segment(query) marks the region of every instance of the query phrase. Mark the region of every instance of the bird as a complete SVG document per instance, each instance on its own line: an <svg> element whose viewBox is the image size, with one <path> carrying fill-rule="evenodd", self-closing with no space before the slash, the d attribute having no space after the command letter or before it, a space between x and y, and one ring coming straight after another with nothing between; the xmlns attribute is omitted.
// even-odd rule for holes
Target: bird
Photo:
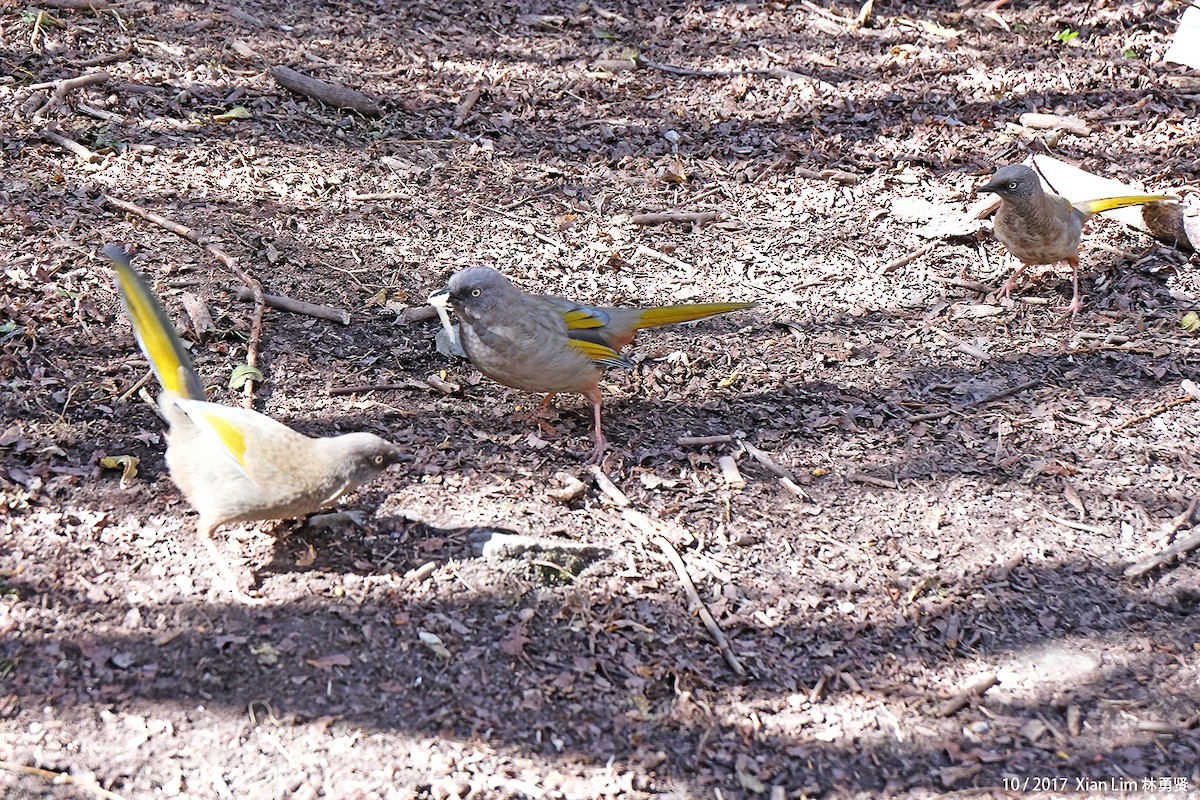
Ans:
<svg viewBox="0 0 1200 800"><path fill-rule="evenodd" d="M989 181L976 189L977 193L994 193L1002 200L993 223L994 236L1023 264L1005 281L997 293L998 297L1007 297L1015 286L1016 279L1031 265L1042 265L1066 262L1072 269L1073 296L1067 312L1073 316L1083 309L1079 284L1079 252L1081 233L1084 224L1097 213L1129 206L1174 199L1166 195L1126 195L1072 203L1062 196L1044 189L1037 173L1026 164L1014 164L997 169Z"/></svg>
<svg viewBox="0 0 1200 800"><path fill-rule="evenodd" d="M546 409L557 392L579 392L592 404L594 446L587 460L598 464L609 446L602 431L600 379L605 367L633 368L633 363L621 352L642 329L698 320L737 310L755 307L756 303L734 302L676 305L647 308L594 307L556 296L526 294L491 266L471 266L456 272L444 287L428 299L449 324L444 308L449 305L461 320L459 339L467 357L484 375L506 386L521 390L548 393L537 410Z"/></svg>
<svg viewBox="0 0 1200 800"><path fill-rule="evenodd" d="M157 406L168 424L166 460L171 479L198 513L197 532L237 598L247 600L213 539L216 530L227 523L291 518L306 515L334 503L338 498L408 457L398 447L373 433L357 432L322 438L308 437L257 411L207 401L204 388L168 316L121 246L109 243L100 252L114 264L119 294L133 327L135 337L162 389Z"/></svg>

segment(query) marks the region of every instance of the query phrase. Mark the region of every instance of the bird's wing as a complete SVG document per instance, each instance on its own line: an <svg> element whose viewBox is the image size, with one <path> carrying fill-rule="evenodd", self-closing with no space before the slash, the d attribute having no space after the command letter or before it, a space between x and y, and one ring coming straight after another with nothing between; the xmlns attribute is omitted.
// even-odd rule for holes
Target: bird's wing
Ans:
<svg viewBox="0 0 1200 800"><path fill-rule="evenodd" d="M608 325L611 321L610 315L602 309L574 303L570 303L566 307L559 306L568 331L575 330L600 328Z"/></svg>
<svg viewBox="0 0 1200 800"><path fill-rule="evenodd" d="M306 438L282 423L251 409L232 407L204 401L176 398L174 402L200 430L207 437L218 445L220 450L229 457L240 470L257 483L256 474L261 476L264 463L273 461L273 454L281 448L294 448Z"/></svg>
<svg viewBox="0 0 1200 800"><path fill-rule="evenodd" d="M613 309L604 309L585 305L558 297L544 296L538 299L546 301L560 316L567 335L567 346L586 356L597 365L626 368L633 368L633 363L623 356L613 345L613 335L615 331L610 330Z"/></svg>
<svg viewBox="0 0 1200 800"><path fill-rule="evenodd" d="M598 365L625 368L633 368L633 363L617 351L602 343L583 338L578 338L571 336L567 343L568 347L576 350L590 359Z"/></svg>
<svg viewBox="0 0 1200 800"><path fill-rule="evenodd" d="M246 459L248 447L245 422L246 409L232 408L209 402L177 398L174 402L200 430L213 441L219 444L220 448L243 472L248 474ZM275 422L264 416L251 411L255 415L269 422Z"/></svg>

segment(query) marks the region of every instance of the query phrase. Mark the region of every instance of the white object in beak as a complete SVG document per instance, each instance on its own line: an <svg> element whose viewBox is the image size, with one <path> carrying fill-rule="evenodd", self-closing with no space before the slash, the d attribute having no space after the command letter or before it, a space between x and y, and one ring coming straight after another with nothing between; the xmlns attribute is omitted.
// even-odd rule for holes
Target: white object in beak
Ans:
<svg viewBox="0 0 1200 800"><path fill-rule="evenodd" d="M449 292L441 291L430 296L427 301L436 311L441 321L450 352L455 355L459 355L465 358L465 353L462 348L457 327L452 324L448 313Z"/></svg>

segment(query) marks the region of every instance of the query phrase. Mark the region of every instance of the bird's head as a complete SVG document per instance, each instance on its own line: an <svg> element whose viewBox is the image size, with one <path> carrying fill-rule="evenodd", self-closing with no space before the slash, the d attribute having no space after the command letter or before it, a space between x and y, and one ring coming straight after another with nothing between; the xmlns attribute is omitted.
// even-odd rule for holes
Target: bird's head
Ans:
<svg viewBox="0 0 1200 800"><path fill-rule="evenodd" d="M430 304L443 307L448 303L463 320L469 323L513 307L520 294L508 279L493 268L481 266L464 268L451 277L447 285L429 298Z"/></svg>
<svg viewBox="0 0 1200 800"><path fill-rule="evenodd" d="M989 181L975 189L979 193L993 193L1005 200L1014 200L1031 199L1043 193L1037 173L1029 166L1022 164L1016 164L1003 167L997 170Z"/></svg>
<svg viewBox="0 0 1200 800"><path fill-rule="evenodd" d="M326 442L332 451L335 467L350 485L357 486L371 479L384 471L393 464L412 460L411 456L405 454L396 446L375 434L364 432L355 432L318 441Z"/></svg>

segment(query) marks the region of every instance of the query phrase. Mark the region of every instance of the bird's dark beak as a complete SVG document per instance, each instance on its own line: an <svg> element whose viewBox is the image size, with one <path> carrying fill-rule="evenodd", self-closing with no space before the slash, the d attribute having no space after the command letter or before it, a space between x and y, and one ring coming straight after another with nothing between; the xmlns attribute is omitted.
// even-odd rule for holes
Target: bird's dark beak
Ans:
<svg viewBox="0 0 1200 800"><path fill-rule="evenodd" d="M389 453L388 466L395 465L395 464L413 462L416 458L409 454L401 452L399 448L393 448L392 452Z"/></svg>
<svg viewBox="0 0 1200 800"><path fill-rule="evenodd" d="M982 193L999 193L999 191L1001 184L993 180L992 180L976 188L975 191L977 194Z"/></svg>

